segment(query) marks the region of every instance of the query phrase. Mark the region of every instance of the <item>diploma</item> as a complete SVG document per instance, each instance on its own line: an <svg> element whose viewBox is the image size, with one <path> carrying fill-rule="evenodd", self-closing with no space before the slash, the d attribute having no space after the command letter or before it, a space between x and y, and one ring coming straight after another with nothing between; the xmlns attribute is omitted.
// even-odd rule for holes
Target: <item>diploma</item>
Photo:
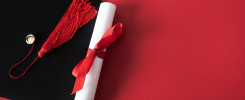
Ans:
<svg viewBox="0 0 245 100"><path fill-rule="evenodd" d="M95 45L99 42L106 31L110 28L111 28L115 13L116 7L114 4L106 2L102 2L100 6L96 21L89 47L90 49L94 49ZM91 68L86 76L84 84L82 89L76 93L75 100L94 100L96 90L100 74L102 66L103 61L104 60L96 56L92 65Z"/></svg>

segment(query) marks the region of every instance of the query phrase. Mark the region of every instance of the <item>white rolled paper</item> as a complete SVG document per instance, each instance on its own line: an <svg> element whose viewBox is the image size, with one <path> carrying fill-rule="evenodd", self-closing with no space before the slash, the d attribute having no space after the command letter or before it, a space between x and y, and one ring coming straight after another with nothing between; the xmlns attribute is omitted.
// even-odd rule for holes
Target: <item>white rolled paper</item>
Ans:
<svg viewBox="0 0 245 100"><path fill-rule="evenodd" d="M90 49L94 49L95 45L99 42L107 30L112 27L112 23L114 18L116 7L114 4L108 2L104 2L100 4L100 6L96 21L89 47ZM90 70L86 76L84 84L83 89L82 89L76 93L75 100L94 100L96 90L100 74L102 66L103 61L104 60L96 56Z"/></svg>

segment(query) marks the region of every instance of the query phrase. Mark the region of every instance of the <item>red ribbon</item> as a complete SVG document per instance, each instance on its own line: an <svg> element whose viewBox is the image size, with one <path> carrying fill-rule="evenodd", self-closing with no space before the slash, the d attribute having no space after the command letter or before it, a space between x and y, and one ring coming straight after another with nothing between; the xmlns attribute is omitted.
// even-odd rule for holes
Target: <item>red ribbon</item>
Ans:
<svg viewBox="0 0 245 100"><path fill-rule="evenodd" d="M96 45L94 49L88 49L87 55L86 58L85 58L77 64L73 70L72 74L76 77L76 79L72 94L73 94L82 89L83 87L86 75L89 71L92 65L95 58L95 56L97 56L102 59L104 58L105 52L103 50L106 48L118 38L122 33L122 24L120 23L118 23L112 27L104 34L102 38Z"/></svg>

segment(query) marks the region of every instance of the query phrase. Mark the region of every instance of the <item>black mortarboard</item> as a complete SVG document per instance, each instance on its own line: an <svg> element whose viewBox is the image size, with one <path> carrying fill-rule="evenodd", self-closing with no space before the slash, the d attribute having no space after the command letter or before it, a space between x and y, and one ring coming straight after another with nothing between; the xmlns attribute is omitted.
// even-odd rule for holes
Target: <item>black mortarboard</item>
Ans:
<svg viewBox="0 0 245 100"><path fill-rule="evenodd" d="M75 80L71 73L73 69L78 62L85 57L92 33L95 21L95 18L80 29L79 29L75 35L71 40L47 54L35 63L23 78L15 80L9 77L8 72L12 65L19 61L25 57L29 51L31 47L31 45L26 44L25 39L28 34L34 34L38 41L37 41L33 52L28 59L14 70L14 74L21 74L28 66L35 57L37 53L40 49L42 45L48 37L55 27L65 12L72 1L73 0L0 0L0 10L1 14L0 19L0 83L0 97L5 97L14 100L73 100L75 95L70 95L72 91ZM101 1L97 0L90 0L90 1L94 7L98 8Z"/></svg>

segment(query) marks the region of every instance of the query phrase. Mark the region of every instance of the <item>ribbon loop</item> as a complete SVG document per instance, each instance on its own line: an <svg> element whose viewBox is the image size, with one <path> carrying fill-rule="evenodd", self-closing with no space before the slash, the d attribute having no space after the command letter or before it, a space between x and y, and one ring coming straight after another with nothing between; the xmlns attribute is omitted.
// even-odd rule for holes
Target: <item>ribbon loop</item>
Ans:
<svg viewBox="0 0 245 100"><path fill-rule="evenodd" d="M105 53L104 49L106 48L118 38L121 36L122 32L122 24L120 23L118 23L112 27L108 30L107 31L103 36L101 40L97 43L94 49L88 49L87 56L81 61L76 65L72 72L73 76L77 77L76 78L76 81L74 86L72 94L73 94L82 89L85 79L86 75L89 71L91 67L96 56L100 57L102 60L104 57Z"/></svg>

